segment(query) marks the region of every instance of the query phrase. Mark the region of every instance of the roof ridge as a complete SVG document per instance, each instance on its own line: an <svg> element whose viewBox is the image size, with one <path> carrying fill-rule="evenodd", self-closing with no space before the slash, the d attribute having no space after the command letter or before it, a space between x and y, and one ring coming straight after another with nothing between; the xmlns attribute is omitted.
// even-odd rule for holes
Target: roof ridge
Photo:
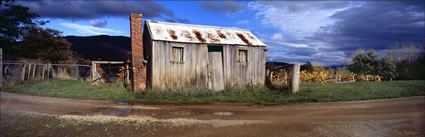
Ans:
<svg viewBox="0 0 425 137"><path fill-rule="evenodd" d="M179 23L171 22L167 22L152 20L144 20L151 23L169 24L174 25L190 26L193 27L197 27L212 28L227 29L240 30L252 32L250 30L241 28L233 27L228 27L216 26L206 25L190 24Z"/></svg>

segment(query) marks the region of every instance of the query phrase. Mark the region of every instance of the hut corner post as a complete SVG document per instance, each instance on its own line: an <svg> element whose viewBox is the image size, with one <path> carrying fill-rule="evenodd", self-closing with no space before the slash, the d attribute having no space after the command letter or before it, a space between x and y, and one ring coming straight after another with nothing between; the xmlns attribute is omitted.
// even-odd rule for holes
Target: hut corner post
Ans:
<svg viewBox="0 0 425 137"><path fill-rule="evenodd" d="M146 83L147 79L146 74L146 66L144 63L143 47L142 20L142 14L131 13L130 18L131 43L131 53L132 65L131 69L132 71L132 87L133 91L143 91L146 87Z"/></svg>
<svg viewBox="0 0 425 137"><path fill-rule="evenodd" d="M291 88L291 92L294 93L298 92L299 90L299 78L300 68L300 64L294 64L292 67L291 72L292 70L292 81L290 86Z"/></svg>

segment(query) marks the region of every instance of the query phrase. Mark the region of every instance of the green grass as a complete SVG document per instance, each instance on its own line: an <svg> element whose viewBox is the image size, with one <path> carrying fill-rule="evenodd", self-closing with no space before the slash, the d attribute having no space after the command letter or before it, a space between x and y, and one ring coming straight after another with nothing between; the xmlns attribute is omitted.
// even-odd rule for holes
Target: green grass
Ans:
<svg viewBox="0 0 425 137"><path fill-rule="evenodd" d="M106 100L136 100L136 94L131 92L127 92L126 88L120 85L116 84L108 84L102 83L97 87L92 86L90 82L79 81L73 80L62 80L56 79L58 80L51 80L47 83L46 81L25 81L24 83L16 85L12 87L7 87L3 88L3 92L4 91L15 93L34 95L43 96L61 97L70 98L85 99Z"/></svg>
<svg viewBox="0 0 425 137"><path fill-rule="evenodd" d="M85 82L70 80L53 80L48 83L44 81L28 81L13 87L9 87L2 89L5 91L26 94L44 96L49 96L84 99L114 100L127 101L171 102L182 103L199 103L222 102L241 102L264 103L291 103L314 102L324 102L343 101L393 98L413 96L425 96L425 81L401 81L365 82L348 83L332 84L310 84L300 85L300 91L296 94L289 93L287 88L283 86L274 90L271 90L264 87L255 86L239 87L228 89L222 92L213 92L206 89L199 89L188 92L164 91L155 91L149 90L144 93L135 93L127 91L124 87L116 84L102 84L97 87L93 87L89 82Z"/></svg>

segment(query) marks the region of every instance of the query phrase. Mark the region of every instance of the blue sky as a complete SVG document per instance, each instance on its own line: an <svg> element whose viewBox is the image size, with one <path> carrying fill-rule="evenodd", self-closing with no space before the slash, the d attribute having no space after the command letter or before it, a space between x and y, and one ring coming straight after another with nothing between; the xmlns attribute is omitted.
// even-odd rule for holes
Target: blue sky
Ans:
<svg viewBox="0 0 425 137"><path fill-rule="evenodd" d="M62 31L65 36L70 35L83 36L102 35L129 36L129 21L128 17L130 13L143 13L144 19L195 24L244 28L250 30L268 46L267 61L273 61L295 63L303 63L307 61L315 62L327 65L349 64L350 56L359 48L376 50L379 54L384 54L390 46L396 42L407 42L416 44L419 51L423 51L424 33L424 2L419 0L405 1L275 1L116 1L112 0L104 1L41 1L18 1L18 3L28 7L41 15L40 19L51 21L43 27L53 28Z"/></svg>

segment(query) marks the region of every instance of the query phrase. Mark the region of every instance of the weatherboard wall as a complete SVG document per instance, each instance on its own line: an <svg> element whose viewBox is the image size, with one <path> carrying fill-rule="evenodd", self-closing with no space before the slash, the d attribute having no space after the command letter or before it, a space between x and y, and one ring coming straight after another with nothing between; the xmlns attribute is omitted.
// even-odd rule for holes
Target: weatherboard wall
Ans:
<svg viewBox="0 0 425 137"><path fill-rule="evenodd" d="M206 44L191 44L179 43L163 41L153 41L152 46L152 60L151 64L152 66L151 77L152 83L151 87L155 89L165 89L188 88L207 88L207 69L208 57L207 59L208 52ZM176 47L183 47L183 62L176 62L171 60L173 46Z"/></svg>
<svg viewBox="0 0 425 137"><path fill-rule="evenodd" d="M149 59L148 68L148 83L152 88L157 89L199 88L208 88L208 44L190 43L181 43L165 41L156 41L152 41L151 47L145 48L152 53L146 53ZM225 87L229 88L235 85L260 84L264 84L265 76L265 47L251 47L243 46L221 45L214 45L217 46L223 46L222 56L223 62L223 70ZM172 47L183 47L183 62L176 62L171 60L172 56ZM239 63L237 59L239 49L248 50L247 63Z"/></svg>
<svg viewBox="0 0 425 137"><path fill-rule="evenodd" d="M226 89L236 85L244 86L250 84L258 84L263 85L265 80L266 46L258 39L247 30L231 28L225 28L209 26L189 25L151 21L147 21L144 27L143 38L144 52L145 58L148 62L147 67L147 81L148 87L155 89L180 89L203 88L211 88L211 85L223 82ZM218 60L222 63L223 81L212 81L213 75L209 69L209 62ZM208 46L215 46L222 47L221 52L221 56L212 56L215 58L210 60ZM243 50L247 51L246 58L247 62L239 62L238 59L239 50ZM182 61L175 61L175 55L183 55ZM173 47L182 48L182 53L173 51ZM219 41L213 40L218 38ZM187 29L188 33L185 33Z"/></svg>

